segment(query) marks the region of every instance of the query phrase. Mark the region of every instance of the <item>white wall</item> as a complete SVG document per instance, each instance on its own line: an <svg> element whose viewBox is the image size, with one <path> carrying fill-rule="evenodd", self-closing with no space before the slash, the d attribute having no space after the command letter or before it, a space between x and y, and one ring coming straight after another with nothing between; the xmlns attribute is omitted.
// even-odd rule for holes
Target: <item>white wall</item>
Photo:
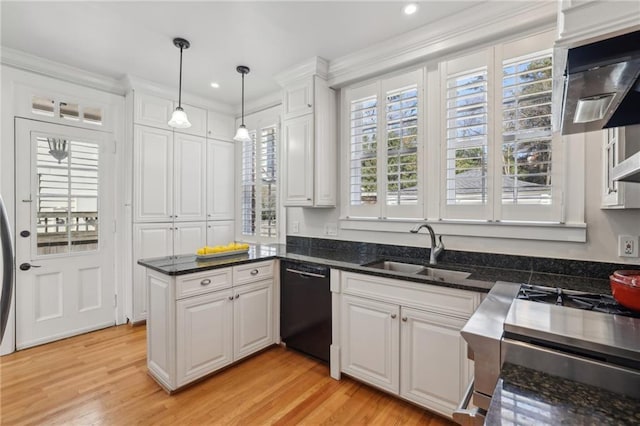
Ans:
<svg viewBox="0 0 640 426"><path fill-rule="evenodd" d="M617 243L619 234L640 235L640 209L618 210L600 210L602 177L602 136L600 132L591 132L585 135L586 162L585 167L585 219L587 226L587 243L476 237L445 236L443 240L447 249L569 259L635 264L640 265L640 258L622 258L617 256ZM362 241L380 243L428 247L428 238L423 234L414 235L408 232L404 233L344 230L338 228L338 236L328 236L324 234L326 224L339 224L339 209L316 209L288 208L287 215L287 235ZM292 233L292 225L295 221L299 222L300 233ZM438 225L434 223L434 228L438 233Z"/></svg>

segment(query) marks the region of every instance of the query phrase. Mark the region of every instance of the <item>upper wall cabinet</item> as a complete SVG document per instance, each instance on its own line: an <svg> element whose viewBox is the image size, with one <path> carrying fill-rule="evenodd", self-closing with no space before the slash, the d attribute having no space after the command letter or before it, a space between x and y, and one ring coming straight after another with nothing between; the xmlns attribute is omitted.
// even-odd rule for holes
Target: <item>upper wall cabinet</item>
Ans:
<svg viewBox="0 0 640 426"><path fill-rule="evenodd" d="M283 185L283 198L285 206L320 207L335 207L337 190L336 169L337 132L336 127L336 95L334 90L330 88L324 78L314 74L288 83L284 83L283 93L284 117L282 134L283 142L282 163Z"/></svg>
<svg viewBox="0 0 640 426"><path fill-rule="evenodd" d="M231 141L235 134L235 120L233 116L210 111L208 111L208 116L207 137L209 138L221 140Z"/></svg>
<svg viewBox="0 0 640 426"><path fill-rule="evenodd" d="M308 78L284 88L283 95L283 110L284 120L296 117L313 112L314 94L314 82L313 78Z"/></svg>
<svg viewBox="0 0 640 426"><path fill-rule="evenodd" d="M174 129L175 132L189 134L204 137L207 135L207 110L182 103L182 107L186 114L191 125L191 127L183 129ZM173 102L173 108L172 113L178 105L177 102Z"/></svg>
<svg viewBox="0 0 640 426"><path fill-rule="evenodd" d="M172 128L167 125L173 111L173 101L136 91L134 95L134 123L170 130Z"/></svg>
<svg viewBox="0 0 640 426"><path fill-rule="evenodd" d="M603 178L602 209L619 209L640 208L640 184L633 182L621 182L613 181L611 175L612 169L615 167L629 155L635 152L640 152L640 125L617 128L603 129Z"/></svg>

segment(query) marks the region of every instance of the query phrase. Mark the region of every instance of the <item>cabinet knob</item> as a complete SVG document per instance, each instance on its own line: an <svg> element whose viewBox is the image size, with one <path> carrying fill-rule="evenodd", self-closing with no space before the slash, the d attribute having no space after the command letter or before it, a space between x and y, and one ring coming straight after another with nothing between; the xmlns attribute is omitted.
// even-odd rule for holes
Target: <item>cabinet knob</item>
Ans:
<svg viewBox="0 0 640 426"><path fill-rule="evenodd" d="M394 319L398 316L395 314L391 314L391 318Z"/></svg>
<svg viewBox="0 0 640 426"><path fill-rule="evenodd" d="M402 321L405 322L407 322L408 318L406 317L402 317Z"/></svg>
<svg viewBox="0 0 640 426"><path fill-rule="evenodd" d="M172 217L177 218L178 218L178 215L175 215Z"/></svg>
<svg viewBox="0 0 640 426"><path fill-rule="evenodd" d="M233 296L229 296L228 299L231 301L233 301Z"/></svg>
<svg viewBox="0 0 640 426"><path fill-rule="evenodd" d="M211 282L211 280L209 279L205 279L200 282L200 283L202 286L206 286L210 284Z"/></svg>
<svg viewBox="0 0 640 426"><path fill-rule="evenodd" d="M313 105L309 103L308 102L307 107L311 108L312 106Z"/></svg>
<svg viewBox="0 0 640 426"><path fill-rule="evenodd" d="M257 275L259 273L258 269L255 269L253 270L249 273L253 276Z"/></svg>
<svg viewBox="0 0 640 426"><path fill-rule="evenodd" d="M240 296L241 295L237 294L235 295L235 299L238 299Z"/></svg>

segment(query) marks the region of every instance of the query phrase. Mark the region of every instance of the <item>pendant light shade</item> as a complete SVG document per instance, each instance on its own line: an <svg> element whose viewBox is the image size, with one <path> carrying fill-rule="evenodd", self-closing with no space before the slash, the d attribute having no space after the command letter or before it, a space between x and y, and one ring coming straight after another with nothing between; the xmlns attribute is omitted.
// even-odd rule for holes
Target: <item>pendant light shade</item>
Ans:
<svg viewBox="0 0 640 426"><path fill-rule="evenodd" d="M249 67L241 65L236 68L237 72L242 75L242 94L241 103L242 107L241 112L241 124L238 129L235 136L234 135L234 140L240 142L246 142L251 141L250 136L244 122L244 76L250 72Z"/></svg>
<svg viewBox="0 0 640 426"><path fill-rule="evenodd" d="M183 129L191 127L191 124L188 119L186 114L181 106L181 94L182 72L182 57L183 49L188 49L190 46L190 42L182 38L176 38L173 40L173 44L180 49L180 60L179 83L179 101L178 106L173 113L171 118L168 124L170 127Z"/></svg>

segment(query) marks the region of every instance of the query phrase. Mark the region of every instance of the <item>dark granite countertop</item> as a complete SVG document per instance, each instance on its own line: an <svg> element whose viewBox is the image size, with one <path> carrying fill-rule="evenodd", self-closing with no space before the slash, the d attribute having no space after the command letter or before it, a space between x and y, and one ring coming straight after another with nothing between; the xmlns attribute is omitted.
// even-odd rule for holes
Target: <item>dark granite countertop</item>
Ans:
<svg viewBox="0 0 640 426"><path fill-rule="evenodd" d="M488 411L485 424L490 425L558 425L640 425L640 400L594 387L511 364L505 364L503 368Z"/></svg>
<svg viewBox="0 0 640 426"><path fill-rule="evenodd" d="M248 253L202 261L196 260L196 255L183 255L139 260L138 264L168 275L180 275L241 264L277 258L295 262L306 262L319 264L342 270L409 281L482 292L488 292L496 281L504 281L518 283L526 283L611 294L608 280L583 278L561 275L503 268L487 267L454 263L440 263L435 267L471 273L468 277L461 279L434 280L422 275L377 269L365 265L382 259L427 265L428 259L386 256L379 254L359 251L337 250L292 246L282 244L252 245Z"/></svg>

